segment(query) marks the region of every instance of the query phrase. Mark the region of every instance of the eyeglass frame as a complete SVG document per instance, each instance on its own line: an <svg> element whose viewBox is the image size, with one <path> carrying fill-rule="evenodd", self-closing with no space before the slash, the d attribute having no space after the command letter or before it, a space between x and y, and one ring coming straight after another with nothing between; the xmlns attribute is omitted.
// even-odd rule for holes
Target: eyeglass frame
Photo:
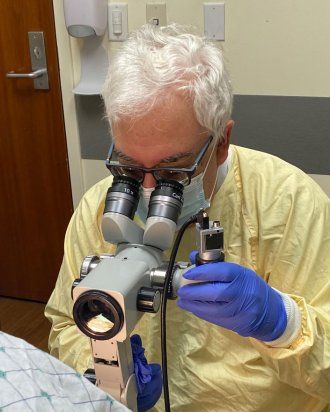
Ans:
<svg viewBox="0 0 330 412"><path fill-rule="evenodd" d="M110 168L127 168L143 172L143 179L138 183L143 183L146 173L151 173L156 181L161 180L155 176L154 172L167 170L168 171L187 173L188 178L188 182L185 186L189 185L193 176L201 162L210 145L213 140L213 136L211 134L207 141L198 154L192 166L187 168L164 167L154 168L147 168L134 165L121 165L116 161L111 161L111 157L113 153L115 147L114 142L111 144L105 164L109 171L113 174Z"/></svg>

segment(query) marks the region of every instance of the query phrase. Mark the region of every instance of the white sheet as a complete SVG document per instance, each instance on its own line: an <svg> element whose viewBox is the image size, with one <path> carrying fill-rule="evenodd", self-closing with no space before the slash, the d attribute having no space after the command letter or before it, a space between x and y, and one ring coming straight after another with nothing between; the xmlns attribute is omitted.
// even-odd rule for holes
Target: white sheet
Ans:
<svg viewBox="0 0 330 412"><path fill-rule="evenodd" d="M116 401L107 394L99 389L72 369L55 358L22 340L7 334L0 332L0 411L6 412L17 411L38 411L42 412L53 411L69 412L74 411L84 412L88 411L103 412L107 411L116 412L125 412L130 411L125 406Z"/></svg>

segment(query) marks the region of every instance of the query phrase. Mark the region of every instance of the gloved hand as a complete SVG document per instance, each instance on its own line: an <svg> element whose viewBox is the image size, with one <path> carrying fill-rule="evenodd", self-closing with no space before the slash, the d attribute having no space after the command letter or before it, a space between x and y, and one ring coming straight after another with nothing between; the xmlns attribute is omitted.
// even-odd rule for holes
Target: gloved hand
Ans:
<svg viewBox="0 0 330 412"><path fill-rule="evenodd" d="M131 343L132 351L138 394L137 400L138 406L138 411L141 412L146 411L154 406L160 397L162 392L162 374L160 364L148 364L147 360L144 354L144 349L142 345L141 337L136 334L130 337Z"/></svg>
<svg viewBox="0 0 330 412"><path fill-rule="evenodd" d="M180 287L178 291L179 300L177 302L178 306L205 320L236 332L245 337L252 337L264 341L271 341L280 337L283 333L287 324L286 312L282 298L278 292L270 287L265 281L252 270L234 263L219 262L201 265L193 268L185 273L183 277L187 279L204 281L205 283L190 284ZM197 252L192 252L189 258L194 263Z"/></svg>

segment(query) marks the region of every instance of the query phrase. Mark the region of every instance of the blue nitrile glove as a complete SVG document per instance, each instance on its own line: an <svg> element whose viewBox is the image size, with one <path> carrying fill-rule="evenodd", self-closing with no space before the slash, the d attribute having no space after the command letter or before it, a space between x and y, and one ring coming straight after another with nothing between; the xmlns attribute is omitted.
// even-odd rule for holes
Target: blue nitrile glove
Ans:
<svg viewBox="0 0 330 412"><path fill-rule="evenodd" d="M283 333L287 324L286 312L282 298L278 292L273 289L259 276L252 270L234 263L219 262L201 265L193 268L185 273L183 277L187 279L204 281L205 283L190 284L180 287L178 291L178 306L205 320L236 332L245 337L252 337L264 341L271 341L280 337ZM189 257L194 264L197 252L192 252Z"/></svg>
<svg viewBox="0 0 330 412"><path fill-rule="evenodd" d="M138 406L138 411L141 412L146 411L154 406L160 397L162 392L162 374L160 364L148 364L147 360L144 354L144 349L142 345L141 337L136 334L130 337L131 343L132 351L138 394L137 400Z"/></svg>

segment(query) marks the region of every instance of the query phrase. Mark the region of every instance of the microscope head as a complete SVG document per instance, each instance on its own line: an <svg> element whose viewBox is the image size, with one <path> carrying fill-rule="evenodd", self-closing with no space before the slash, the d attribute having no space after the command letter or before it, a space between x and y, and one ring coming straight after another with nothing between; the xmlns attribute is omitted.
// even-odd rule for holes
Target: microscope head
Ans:
<svg viewBox="0 0 330 412"><path fill-rule="evenodd" d="M102 232L105 240L110 243L117 244L116 256L104 255L100 258L96 257L86 257L91 261L87 271L83 263L80 278L73 283L72 296L74 301L73 312L74 319L81 332L94 340L109 340L124 341L130 334L145 311L157 312L160 305L160 290L152 285L153 272L164 264L163 251L171 247L175 233L177 220L181 212L183 201L183 187L180 183L173 181L159 181L151 196L147 221L145 229L141 228L133 219L139 200L140 183L130 177L122 176L115 176L112 184L107 193L102 224Z"/></svg>

